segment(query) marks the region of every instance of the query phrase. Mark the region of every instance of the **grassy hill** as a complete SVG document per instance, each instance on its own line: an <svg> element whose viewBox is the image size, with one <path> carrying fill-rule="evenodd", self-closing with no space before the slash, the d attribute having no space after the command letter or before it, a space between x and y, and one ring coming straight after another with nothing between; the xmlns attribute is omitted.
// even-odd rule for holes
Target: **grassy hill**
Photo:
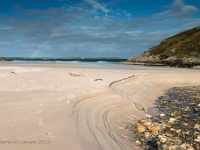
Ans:
<svg viewBox="0 0 200 150"><path fill-rule="evenodd" d="M161 42L160 45L157 46L148 51L151 53L149 54L156 55L160 55L161 59L165 59L172 56L179 58L188 57L186 58L192 57L196 57L200 58L200 27L198 27L178 34L168 38Z"/></svg>
<svg viewBox="0 0 200 150"><path fill-rule="evenodd" d="M139 56L136 56L132 57L128 60L129 62L138 63L162 64L165 65L173 66L177 66L176 62L177 64L178 62L178 66L183 67L190 67L196 65L200 65L200 27L196 27L196 28L191 29L177 34L164 40L157 46L151 48L144 52Z"/></svg>

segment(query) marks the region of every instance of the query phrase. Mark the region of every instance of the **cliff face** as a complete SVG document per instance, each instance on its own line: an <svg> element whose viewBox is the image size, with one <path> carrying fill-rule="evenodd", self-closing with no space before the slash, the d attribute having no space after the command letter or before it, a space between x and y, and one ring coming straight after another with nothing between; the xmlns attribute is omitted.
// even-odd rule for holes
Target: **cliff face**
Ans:
<svg viewBox="0 0 200 150"><path fill-rule="evenodd" d="M197 27L190 30L177 34L162 41L159 45L149 49L141 54L142 55L132 57L128 59L128 62L130 62L134 64L157 65L175 66L180 67L192 67L198 65L200 65L200 27Z"/></svg>

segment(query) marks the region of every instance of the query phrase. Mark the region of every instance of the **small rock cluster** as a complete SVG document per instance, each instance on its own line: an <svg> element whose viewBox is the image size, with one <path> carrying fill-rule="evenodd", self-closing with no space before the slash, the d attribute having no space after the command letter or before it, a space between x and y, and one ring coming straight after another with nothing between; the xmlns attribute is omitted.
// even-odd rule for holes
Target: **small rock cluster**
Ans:
<svg viewBox="0 0 200 150"><path fill-rule="evenodd" d="M156 103L156 109L158 109L160 113L159 115L153 117L147 114L147 118L140 120L134 125L130 128L134 132L136 139L136 144L144 149L153 150L200 150L200 86L196 87L173 88L168 91L165 96L159 97Z"/></svg>

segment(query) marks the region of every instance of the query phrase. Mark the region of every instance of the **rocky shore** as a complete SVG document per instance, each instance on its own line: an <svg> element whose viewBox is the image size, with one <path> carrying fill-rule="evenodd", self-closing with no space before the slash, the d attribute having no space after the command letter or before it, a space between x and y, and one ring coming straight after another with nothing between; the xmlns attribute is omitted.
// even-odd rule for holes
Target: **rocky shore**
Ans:
<svg viewBox="0 0 200 150"><path fill-rule="evenodd" d="M136 139L136 144L146 150L200 150L200 86L195 87L191 87L173 88L167 91L166 95L159 97L156 103L155 109L157 109L160 113L156 116L147 116L147 118L138 121L137 123L130 127L127 127L128 129L133 131L135 135Z"/></svg>
<svg viewBox="0 0 200 150"><path fill-rule="evenodd" d="M137 65L154 66L164 66L177 67L186 68L190 67L189 68L197 66L200 66L200 59L196 58L185 58L187 57L182 58L170 57L166 59L161 60L160 58L156 57L137 56L133 56L135 57L132 57L125 62L122 63L125 64Z"/></svg>

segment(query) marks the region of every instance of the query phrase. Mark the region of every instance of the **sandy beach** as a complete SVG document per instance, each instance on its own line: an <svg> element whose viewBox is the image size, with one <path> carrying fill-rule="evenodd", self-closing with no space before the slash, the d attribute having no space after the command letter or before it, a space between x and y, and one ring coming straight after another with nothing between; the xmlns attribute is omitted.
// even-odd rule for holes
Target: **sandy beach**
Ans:
<svg viewBox="0 0 200 150"><path fill-rule="evenodd" d="M65 150L67 149L72 150L118 150L141 149L132 142L133 136L129 131L124 130L126 126L132 124L138 119L142 118L148 113L153 114L152 108L156 99L160 96L168 89L174 87L200 85L200 74L199 70L189 69L164 68L154 67L147 67L124 69L95 69L95 66L90 68L78 67L78 65L70 64L65 65L61 64L52 65L52 64L45 65L33 64L26 65L20 64L0 64L0 116L1 120L0 127L0 149L5 150L9 150L13 149L18 150L24 149L33 150L56 150L54 149ZM143 108L143 110L139 109L138 106Z"/></svg>

